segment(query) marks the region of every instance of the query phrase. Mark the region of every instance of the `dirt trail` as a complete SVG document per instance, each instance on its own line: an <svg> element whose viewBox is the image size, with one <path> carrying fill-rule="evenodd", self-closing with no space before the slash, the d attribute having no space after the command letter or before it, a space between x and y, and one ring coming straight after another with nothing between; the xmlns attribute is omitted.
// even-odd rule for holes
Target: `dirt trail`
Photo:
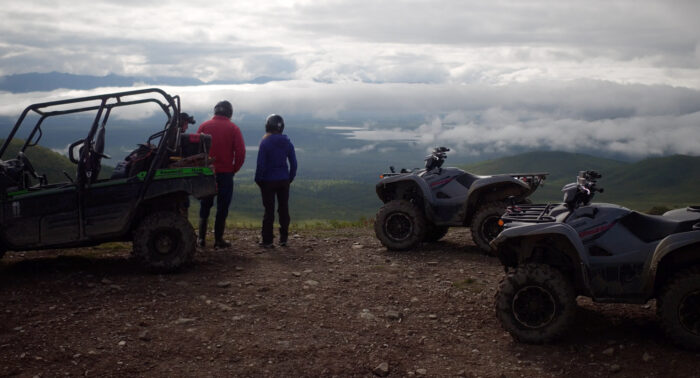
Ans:
<svg viewBox="0 0 700 378"><path fill-rule="evenodd" d="M698 354L676 349L662 334L655 318L655 305L603 305L580 299L576 329L558 344L534 346L515 343L501 328L494 316L493 296L503 272L496 259L482 255L473 247L468 230L451 230L444 240L407 253L388 252L380 246L369 229L343 229L328 231L303 231L293 237L289 247L263 251L256 246L257 230L234 230L234 249L227 251L207 250L198 252L194 266L178 275L153 275L144 272L129 259L129 245L106 248L7 254L0 265L0 376L138 376L161 377L186 376L369 376L440 376L527 377L594 376L657 377L698 375Z"/></svg>

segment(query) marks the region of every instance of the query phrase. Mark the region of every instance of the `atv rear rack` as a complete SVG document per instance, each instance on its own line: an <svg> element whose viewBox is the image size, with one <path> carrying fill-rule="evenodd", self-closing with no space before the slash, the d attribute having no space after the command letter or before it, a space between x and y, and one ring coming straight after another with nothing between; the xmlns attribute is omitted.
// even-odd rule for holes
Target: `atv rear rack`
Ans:
<svg viewBox="0 0 700 378"><path fill-rule="evenodd" d="M549 215L549 213L557 204L549 204L543 205L539 205L516 205L508 207L505 214L502 217L503 221L510 222L517 222L540 223L554 222L555 218Z"/></svg>

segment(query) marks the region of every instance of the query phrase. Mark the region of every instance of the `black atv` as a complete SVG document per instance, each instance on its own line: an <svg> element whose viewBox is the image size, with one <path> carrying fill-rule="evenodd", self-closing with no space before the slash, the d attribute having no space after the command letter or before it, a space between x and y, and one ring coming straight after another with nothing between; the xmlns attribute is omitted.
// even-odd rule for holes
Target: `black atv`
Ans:
<svg viewBox="0 0 700 378"><path fill-rule="evenodd" d="M496 298L496 313L503 326L516 339L524 342L539 343L550 341L562 336L572 324L576 308L576 296L588 296L597 302L642 304L657 298L657 309L662 327L671 338L683 346L696 349L700 348L700 207L694 206L670 211L660 216L643 214L617 205L591 202L594 193L604 191L596 185L601 175L593 171L579 172L577 182L564 186L564 202L560 204L511 206L503 216L504 229L491 244L508 274L501 282Z"/></svg>
<svg viewBox="0 0 700 378"><path fill-rule="evenodd" d="M181 133L183 118L180 111L180 98L154 88L34 104L24 110L0 149L0 220L0 257L7 251L19 251L89 246L111 241L133 241L133 255L145 265L157 271L172 271L192 261L195 250L195 233L185 214L189 195L199 198L216 194L215 179L206 159L212 139L206 135L186 135ZM102 159L111 158L104 152L107 122L113 109L153 103L164 112L166 120L164 128L153 135L124 161L111 178L100 178ZM75 172L63 171L64 181L51 183L34 169L29 157L33 155L32 148L40 142L49 118L63 116L64 120L73 121L82 115L92 120L86 129L86 135L70 144L68 151L70 161L75 164ZM28 135L15 156L8 156L11 143L21 129ZM28 115L38 119L32 128L22 127ZM198 162L189 165L182 162Z"/></svg>
<svg viewBox="0 0 700 378"><path fill-rule="evenodd" d="M449 227L471 227L471 233L475 244L483 251L490 252L489 242L501 232L498 221L505 210L508 198L515 198L516 202L528 202L527 197L534 192L546 177L547 173L504 174L488 176L477 176L454 167L442 168L448 148L439 146L426 158L425 169L407 170L403 169L398 173L390 166L391 172L382 174L382 179L376 186L377 194L384 204L377 213L374 227L377 238L390 250L405 250L413 248L422 242L433 242L442 238L447 232Z"/></svg>

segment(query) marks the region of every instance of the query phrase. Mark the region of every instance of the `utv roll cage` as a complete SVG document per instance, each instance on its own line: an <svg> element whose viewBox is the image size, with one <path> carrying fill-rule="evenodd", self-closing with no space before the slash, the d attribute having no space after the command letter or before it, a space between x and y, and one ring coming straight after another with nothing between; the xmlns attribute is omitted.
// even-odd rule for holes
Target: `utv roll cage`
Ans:
<svg viewBox="0 0 700 378"><path fill-rule="evenodd" d="M172 96L158 88L142 89L62 100L33 104L24 109L8 136L0 148L0 159L4 156L7 149L30 112L37 114L39 118L19 151L20 158L27 148L37 145L43 134L41 128L44 121L50 117L95 111L97 112L86 138L73 142L69 147L69 156L71 161L77 164L77 172L75 182L79 187L83 187L90 182L90 177L86 177L86 165L91 155L95 154L100 159L108 156L104 154L104 129L112 110L119 107L150 103L156 103L168 117L164 129L148 137L148 143L159 138L155 157L151 163L143 180L144 184L139 193L138 200L142 199L157 169L162 163L167 151L174 152L179 143L180 131L180 96ZM73 149L82 144L78 159L73 158ZM72 182L71 176L64 172L67 178ZM41 184L45 184L45 178L40 179ZM89 105L90 101L99 104ZM138 98L138 96L150 96L143 98Z"/></svg>

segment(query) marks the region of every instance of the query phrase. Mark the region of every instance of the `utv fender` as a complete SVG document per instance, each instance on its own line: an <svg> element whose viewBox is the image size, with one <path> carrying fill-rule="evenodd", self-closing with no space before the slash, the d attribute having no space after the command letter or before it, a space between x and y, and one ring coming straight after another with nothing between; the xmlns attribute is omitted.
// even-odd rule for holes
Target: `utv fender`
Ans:
<svg viewBox="0 0 700 378"><path fill-rule="evenodd" d="M214 175L208 175L203 174L190 177L185 177L175 180L154 180L147 189L143 199L147 200L166 195L183 192L193 196L198 199L216 194L216 180Z"/></svg>
<svg viewBox="0 0 700 378"><path fill-rule="evenodd" d="M465 221L469 223L473 215L478 208L479 204L487 203L497 201L504 201L511 196L513 196L519 199L523 199L532 192L529 185L520 180L514 178L508 175L496 175L494 176L486 176L479 179L474 182L469 189L468 194L466 218Z"/></svg>
<svg viewBox="0 0 700 378"><path fill-rule="evenodd" d="M570 258L573 263L579 263L588 265L584 246L580 239L578 234L572 227L567 224L561 223L542 223L538 224L526 224L504 230L491 242L491 246L494 250L498 250L510 241L518 239L522 241L527 240L554 238L566 240L570 246L569 250L563 252ZM500 251L496 254L503 264L507 266L511 264L509 260L511 257L503 255Z"/></svg>
<svg viewBox="0 0 700 378"><path fill-rule="evenodd" d="M655 290L666 277L667 272L661 272L659 268L667 261L672 265L677 264L679 268L684 268L700 262L700 231L692 231L669 235L660 241L648 263L648 269L643 269L647 276L643 277L643 291L651 297Z"/></svg>

